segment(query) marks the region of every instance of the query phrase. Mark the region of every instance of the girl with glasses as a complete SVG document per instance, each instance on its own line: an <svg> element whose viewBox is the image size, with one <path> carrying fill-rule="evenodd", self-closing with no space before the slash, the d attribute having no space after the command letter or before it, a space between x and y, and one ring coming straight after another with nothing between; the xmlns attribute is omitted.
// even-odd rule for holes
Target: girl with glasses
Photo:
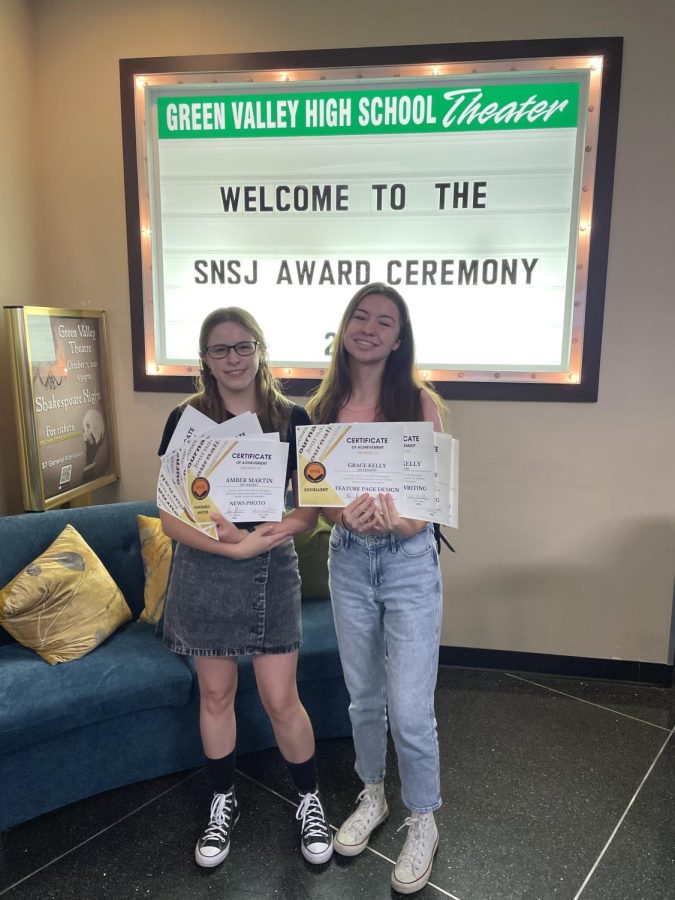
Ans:
<svg viewBox="0 0 675 900"><path fill-rule="evenodd" d="M310 863L325 863L332 854L331 835L318 794L313 726L298 696L296 678L298 651L301 643L300 584L296 554L289 529L251 523L236 525L220 520L217 524L220 541L214 541L161 509L160 514L165 533L177 541L165 608L164 641L175 653L194 656L200 691L200 729L212 790L210 820L194 851L197 864L213 868L228 856L231 832L240 815L234 789L236 726L234 708L239 656L251 654L258 692L299 795L297 817L301 824L301 852ZM163 455L187 403L219 423L246 411L256 412L264 431L279 431L280 439L290 443L286 481L296 475L295 426L310 423L304 409L285 399L270 369L264 337L255 319L243 309L232 307L214 310L203 322L199 335L200 390L169 415L158 452ZM295 517L296 530L305 530L302 510ZM312 526L316 513L307 511L307 528Z"/></svg>
<svg viewBox="0 0 675 900"><path fill-rule="evenodd" d="M415 893L427 883L439 839L433 813L441 804L439 757L434 705L442 606L442 584L433 530L429 523L400 517L389 494L372 497L366 493L341 510L323 509L324 515L334 523L329 550L330 588L342 664L351 701L350 710L356 756L355 768L364 785L355 811L342 825L334 839L335 851L351 857L363 852L371 834L389 815L384 789L388 722L396 750L404 804L409 811L407 839L391 875L392 886L401 893ZM398 292L383 284L370 284L357 291L344 313L335 338L328 373L306 407L314 423L431 421L440 432L445 409L443 401L419 378L415 370L413 336L407 306Z"/></svg>

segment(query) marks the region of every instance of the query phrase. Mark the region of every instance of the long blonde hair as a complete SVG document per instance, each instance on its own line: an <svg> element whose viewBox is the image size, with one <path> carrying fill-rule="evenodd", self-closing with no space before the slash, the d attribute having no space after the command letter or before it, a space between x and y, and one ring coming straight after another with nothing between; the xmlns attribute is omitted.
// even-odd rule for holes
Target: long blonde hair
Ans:
<svg viewBox="0 0 675 900"><path fill-rule="evenodd" d="M344 334L347 326L359 304L366 297L373 294L381 295L391 300L397 307L400 320L399 345L387 358L381 382L377 411L384 421L421 421L423 417L422 404L422 392L428 395L438 410L441 422L448 416L445 403L431 386L419 377L415 364L414 341L408 308L402 296L393 288L383 283L370 283L362 288L353 296L344 312L333 342L333 350L327 372L317 390L309 400L306 407L311 420L316 423L336 422L341 409L348 402L352 392L352 382L348 354L344 347Z"/></svg>
<svg viewBox="0 0 675 900"><path fill-rule="evenodd" d="M218 390L217 382L206 362L206 349L211 331L217 326L224 323L235 323L247 330L258 343L259 355L259 365L255 380L256 392L256 412L264 431L282 430L288 420L288 413L292 404L283 394L277 380L271 371L264 335L258 323L250 313L240 307L227 307L214 310L205 318L200 328L199 342L200 373L196 381L196 393L188 398L186 402L216 421L221 422L232 416L225 408Z"/></svg>

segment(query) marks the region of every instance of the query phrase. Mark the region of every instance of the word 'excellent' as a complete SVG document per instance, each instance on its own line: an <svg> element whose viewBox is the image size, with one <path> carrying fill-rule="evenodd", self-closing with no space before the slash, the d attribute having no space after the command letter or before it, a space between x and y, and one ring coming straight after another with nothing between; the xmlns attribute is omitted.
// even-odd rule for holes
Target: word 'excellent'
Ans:
<svg viewBox="0 0 675 900"><path fill-rule="evenodd" d="M274 277L277 284L318 285L363 285L375 280L383 280L392 285L432 285L449 286L531 284L533 273L539 258L508 258L466 259L391 259L375 266L368 260L337 259L333 260L280 260ZM231 285L256 284L260 281L258 260L220 259L199 259L194 261L194 282L200 285L226 284ZM371 274L375 267L378 271Z"/></svg>

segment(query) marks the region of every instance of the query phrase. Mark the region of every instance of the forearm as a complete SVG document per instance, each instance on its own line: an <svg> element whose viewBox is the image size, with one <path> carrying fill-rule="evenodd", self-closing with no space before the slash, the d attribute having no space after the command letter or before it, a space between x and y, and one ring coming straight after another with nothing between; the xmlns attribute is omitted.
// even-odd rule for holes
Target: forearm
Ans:
<svg viewBox="0 0 675 900"><path fill-rule="evenodd" d="M317 508L304 507L297 508L285 515L282 521L284 527L288 529L289 536L309 531L315 528L318 519L319 509Z"/></svg>
<svg viewBox="0 0 675 900"><path fill-rule="evenodd" d="M412 537L428 525L425 519L408 519L404 517L401 517L399 528L394 533L399 535L399 537Z"/></svg>
<svg viewBox="0 0 675 900"><path fill-rule="evenodd" d="M330 507L328 508L322 508L321 513L326 520L332 525L338 524L342 524L341 515L342 517L343 508L339 507Z"/></svg>

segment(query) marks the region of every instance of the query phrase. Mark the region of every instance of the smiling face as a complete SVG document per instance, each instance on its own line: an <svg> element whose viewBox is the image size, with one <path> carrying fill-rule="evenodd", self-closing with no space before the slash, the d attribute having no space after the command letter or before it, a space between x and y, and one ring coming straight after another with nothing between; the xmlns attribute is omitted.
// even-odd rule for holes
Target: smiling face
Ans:
<svg viewBox="0 0 675 900"><path fill-rule="evenodd" d="M226 357L219 359L212 359L205 353L202 357L203 364L209 368L217 383L220 394L225 402L233 395L241 395L251 393L255 397L255 381L259 366L260 356L259 345L253 355L240 357L234 349L230 349ZM252 341L257 340L250 331L236 322L224 322L213 327L209 333L206 343L208 347L224 343L231 346L243 341Z"/></svg>
<svg viewBox="0 0 675 900"><path fill-rule="evenodd" d="M400 317L396 303L382 294L374 293L367 295L358 303L346 325L343 337L343 347L347 354L356 362L367 365L384 364L389 355L399 347Z"/></svg>

